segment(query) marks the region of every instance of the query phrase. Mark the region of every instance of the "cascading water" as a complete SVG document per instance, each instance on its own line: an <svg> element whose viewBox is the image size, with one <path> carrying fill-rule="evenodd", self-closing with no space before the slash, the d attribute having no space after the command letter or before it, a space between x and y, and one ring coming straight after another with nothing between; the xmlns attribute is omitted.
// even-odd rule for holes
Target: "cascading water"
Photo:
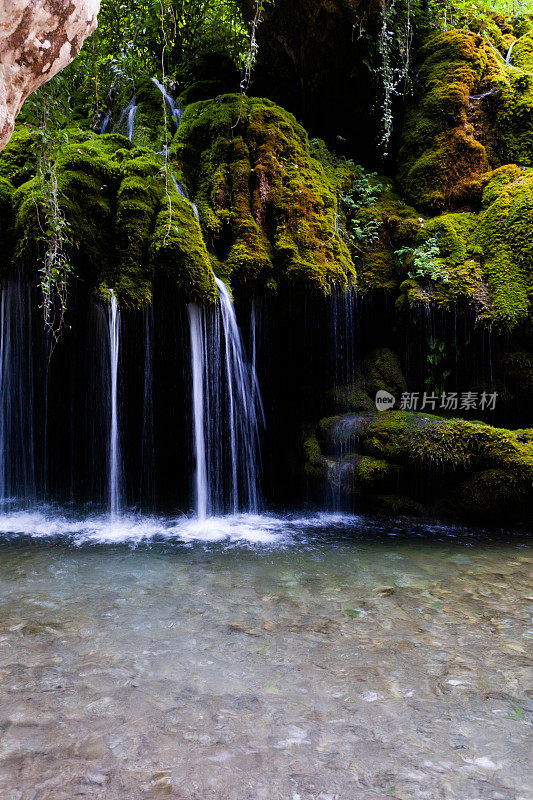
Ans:
<svg viewBox="0 0 533 800"><path fill-rule="evenodd" d="M205 317L205 311L194 304L188 304L188 311L190 326L192 374L192 391L195 461L195 503L197 516L201 520L205 520L210 510L210 502L207 472L206 443L205 435L206 423L204 395L204 387L206 383L206 361L207 355Z"/></svg>
<svg viewBox="0 0 533 800"><path fill-rule="evenodd" d="M107 133L110 121L111 116L111 112L107 111L103 119L101 124L100 133L103 134Z"/></svg>
<svg viewBox="0 0 533 800"><path fill-rule="evenodd" d="M170 110L171 116L177 131L181 120L182 114L182 110L180 106L167 92L162 84L154 76L152 80L160 92L165 102L168 106Z"/></svg>
<svg viewBox="0 0 533 800"><path fill-rule="evenodd" d="M119 132L125 129L127 138L131 141L133 141L135 116L137 109L136 96L134 95L127 107L123 109L116 127Z"/></svg>
<svg viewBox="0 0 533 800"><path fill-rule="evenodd" d="M109 461L108 470L109 492L109 512L112 520L120 515L122 502L122 471L118 405L118 369L120 350L120 312L115 294L112 290L108 313L110 368L110 412L109 435Z"/></svg>
<svg viewBox="0 0 533 800"><path fill-rule="evenodd" d="M172 172L172 180L178 194L182 197L189 202L192 207L196 217L197 221L200 222L200 219L198 209L195 203L191 200L186 188L186 187L179 183L175 176Z"/></svg>
<svg viewBox="0 0 533 800"><path fill-rule="evenodd" d="M219 295L219 304L215 310L203 310L192 304L188 306L191 340L193 419L195 459L195 505L198 518L204 519L214 513L230 510L233 514L243 510L256 513L260 504L259 479L260 464L259 453L259 426L263 419L260 394L254 367L247 362L231 296L224 282L215 277Z"/></svg>
<svg viewBox="0 0 533 800"><path fill-rule="evenodd" d="M3 508L13 500L29 507L35 502L37 494L34 429L34 388L32 360L32 332L30 287L19 280L8 281L2 290L0 317L1 332L0 340L0 500Z"/></svg>
<svg viewBox="0 0 533 800"><path fill-rule="evenodd" d="M245 500L245 506L248 511L257 511L259 503L258 478L259 457L258 450L259 439L258 434L259 424L257 404L257 384L255 375L245 359L244 350L232 300L226 284L216 277L215 280L219 293L221 319L224 338L226 377L229 406L229 425L232 479L231 492L231 504L233 512L237 512L239 505L239 472L242 473L243 496Z"/></svg>

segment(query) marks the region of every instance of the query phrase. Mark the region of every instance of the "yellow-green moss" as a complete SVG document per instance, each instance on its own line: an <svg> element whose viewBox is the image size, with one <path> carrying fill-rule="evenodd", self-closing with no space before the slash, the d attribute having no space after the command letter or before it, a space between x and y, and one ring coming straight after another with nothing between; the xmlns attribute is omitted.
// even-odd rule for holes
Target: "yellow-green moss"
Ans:
<svg viewBox="0 0 533 800"><path fill-rule="evenodd" d="M36 173L39 151L40 134L36 129L22 125L17 125L9 141L1 153L0 162L0 177L7 179L16 187L26 182Z"/></svg>
<svg viewBox="0 0 533 800"><path fill-rule="evenodd" d="M483 251L484 259L484 271L487 277L493 318L504 325L511 327L526 319L530 314L533 285L533 170L519 170L515 167L506 167L492 173L483 197L483 206L475 233L474 240Z"/></svg>
<svg viewBox="0 0 533 800"><path fill-rule="evenodd" d="M330 464L329 472L323 474L324 479L332 480L343 474L342 490L350 494L360 492L365 499L382 504L381 497L390 495L392 479L395 487L391 490L432 503L437 502L441 508L481 514L496 510L494 501L489 502L492 488L496 497L515 513L520 510L515 500L520 499L523 510L533 505L533 430L509 430L496 428L481 422L472 422L461 419L446 419L433 415L400 411L390 411L361 416L330 418L321 421L313 450L313 463L318 464L325 460ZM439 494L435 501L431 475L439 475ZM343 452L352 448L358 452L342 456L331 454L339 449Z"/></svg>
<svg viewBox="0 0 533 800"><path fill-rule="evenodd" d="M268 100L232 95L188 105L172 148L172 155L195 198L209 246L215 253L222 272L233 281L247 282L258 281L266 286L274 286L281 282L312 286L327 294L333 285L345 286L355 279L354 267L347 247L340 237L336 227L337 205L336 188L328 177L321 163L311 156L306 133L293 116Z"/></svg>
<svg viewBox="0 0 533 800"><path fill-rule="evenodd" d="M485 85L493 83L502 74L502 68L490 46L483 38L467 31L452 30L429 37L418 54L419 68L416 80L416 96L406 115L399 159L399 179L409 198L417 206L433 213L477 202L481 191L481 176L489 167L485 148L475 137L473 127L468 124L467 114L470 96Z"/></svg>
<svg viewBox="0 0 533 800"><path fill-rule="evenodd" d="M206 249L201 230L191 205L172 188L168 198L164 198L155 224L155 228L150 247L150 263L154 269L161 269L170 277L189 299L201 304L214 302L218 296L209 255Z"/></svg>
<svg viewBox="0 0 533 800"><path fill-rule="evenodd" d="M117 134L97 136L73 129L57 156L57 175L60 205L68 226L68 243L76 275L91 285L99 298L107 298L112 287L122 306L138 307L150 301L153 270L162 268L183 292L186 299L211 303L216 295L211 263L192 206L178 194L160 156L147 149L134 146L125 138ZM43 246L43 206L39 181L35 178L20 186L13 195L16 241L15 264L35 260Z"/></svg>

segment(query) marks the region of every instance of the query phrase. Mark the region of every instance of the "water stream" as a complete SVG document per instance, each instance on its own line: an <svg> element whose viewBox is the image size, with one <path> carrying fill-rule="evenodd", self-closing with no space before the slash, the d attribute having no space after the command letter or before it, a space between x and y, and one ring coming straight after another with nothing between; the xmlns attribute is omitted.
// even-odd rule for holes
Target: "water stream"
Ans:
<svg viewBox="0 0 533 800"><path fill-rule="evenodd" d="M152 80L160 92L166 105L168 105L172 119L174 123L176 130L178 129L182 115L182 110L180 106L168 93L162 84L154 76Z"/></svg>
<svg viewBox="0 0 533 800"><path fill-rule="evenodd" d="M262 422L261 400L254 364L249 363L246 356L231 297L224 282L215 277L219 295L219 304L215 310L203 310L192 304L188 306L191 346L192 394L195 464L195 511L200 520L216 513L245 511L254 514L260 507L260 488L259 428Z"/></svg>
<svg viewBox="0 0 533 800"><path fill-rule="evenodd" d="M204 390L206 383L206 368L207 350L205 320L205 311L194 304L188 304L188 311L190 326L191 348L192 383L193 423L195 462L195 508L198 519L205 520L210 510L210 494L208 485L206 443L205 435L206 425Z"/></svg>
<svg viewBox="0 0 533 800"><path fill-rule="evenodd" d="M116 127L119 132L125 131L125 134L130 141L133 141L135 116L137 111L136 96L134 95L127 107L124 108L121 113Z"/></svg>
<svg viewBox="0 0 533 800"><path fill-rule="evenodd" d="M122 463L120 439L118 393L118 372L120 352L120 312L115 294L111 289L111 295L108 312L109 339L110 399L109 438L109 465L108 469L109 481L109 511L111 519L115 520L121 512L123 491L122 486Z"/></svg>

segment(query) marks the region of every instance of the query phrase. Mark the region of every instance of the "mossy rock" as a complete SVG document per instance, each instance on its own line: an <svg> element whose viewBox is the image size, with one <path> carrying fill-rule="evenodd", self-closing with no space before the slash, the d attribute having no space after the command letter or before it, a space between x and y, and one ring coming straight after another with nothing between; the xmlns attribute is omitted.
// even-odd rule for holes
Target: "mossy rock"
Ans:
<svg viewBox="0 0 533 800"><path fill-rule="evenodd" d="M444 418L431 414L413 413L404 411L389 412L329 418L321 421L313 440L313 464L321 464L325 460L329 466L322 477L349 495L360 493L365 500L379 506L385 504L383 497L397 495L409 497L429 510L473 514L481 517L487 514L505 513L517 518L526 515L533 504L533 430L510 430L492 427L486 423Z"/></svg>
<svg viewBox="0 0 533 800"><path fill-rule="evenodd" d="M99 299L106 301L112 288L122 306L137 308L150 301L153 273L160 268L176 284L187 300L202 303L214 302L216 292L211 262L192 205L178 193L161 157L149 149L137 147L119 133L99 136L72 128L57 155L57 178L59 203L68 227L68 248L76 275L90 285ZM13 268L35 261L41 255L47 235L42 222L46 218L39 179L35 178L19 186L12 195L14 216L15 254Z"/></svg>
<svg viewBox="0 0 533 800"><path fill-rule="evenodd" d="M220 272L234 283L252 283L273 288L283 283L314 288L327 295L333 287L344 287L355 281L355 270L347 247L337 231L337 192L322 164L311 155L307 134L291 115L270 101L238 95L225 95L215 99L190 105L186 108L180 128L173 142L171 154L197 204L209 248L214 252Z"/></svg>
<svg viewBox="0 0 533 800"><path fill-rule="evenodd" d="M482 174L490 167L485 148L476 138L473 126L468 124L469 101L476 91L487 84L492 85L504 72L488 42L481 37L468 31L450 30L429 37L417 54L419 66L415 86L415 98L406 115L399 158L398 178L408 197L418 207L436 214L446 209L475 204L480 200Z"/></svg>
<svg viewBox="0 0 533 800"><path fill-rule="evenodd" d="M13 186L18 187L32 178L37 170L41 138L40 132L31 126L17 125L9 141L1 153L0 160L0 177L8 180Z"/></svg>
<svg viewBox="0 0 533 800"><path fill-rule="evenodd" d="M407 385L401 369L398 357L392 350L382 347L374 350L366 357L363 364L363 368L365 387L370 397L374 397L379 390L384 390L399 398L402 393L406 391Z"/></svg>
<svg viewBox="0 0 533 800"><path fill-rule="evenodd" d="M474 241L481 248L484 258L484 270L489 288L492 317L504 326L511 328L528 319L531 312L533 284L533 171L512 166L499 169L488 176L488 183L483 196L483 205L475 232Z"/></svg>

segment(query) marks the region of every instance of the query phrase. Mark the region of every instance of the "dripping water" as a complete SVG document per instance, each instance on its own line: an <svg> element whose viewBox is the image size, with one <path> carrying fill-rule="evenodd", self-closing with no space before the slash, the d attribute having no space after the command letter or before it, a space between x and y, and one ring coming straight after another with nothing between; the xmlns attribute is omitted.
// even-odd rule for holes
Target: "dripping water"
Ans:
<svg viewBox="0 0 533 800"><path fill-rule="evenodd" d="M127 107L122 110L117 126L119 132L125 128L127 138L131 141L133 141L134 129L134 122L137 109L136 96L134 95Z"/></svg>
<svg viewBox="0 0 533 800"><path fill-rule="evenodd" d="M200 520L205 520L210 511L207 466L206 441L205 437L206 423L204 393L204 389L206 385L206 360L207 356L205 316L205 311L194 304L189 304L187 308L189 317L191 345L193 421L195 460L195 508L197 516Z"/></svg>
<svg viewBox="0 0 533 800"><path fill-rule="evenodd" d="M155 470L154 435L153 383L153 334L154 322L153 305L149 304L144 311L144 378L142 424L141 459L140 493L141 504L152 506L155 500L153 478Z"/></svg>
<svg viewBox="0 0 533 800"><path fill-rule="evenodd" d="M118 370L120 347L120 314L116 297L112 289L108 313L110 368L110 410L109 433L109 463L108 467L109 483L109 512L112 520L121 514L122 490L122 473L120 439L118 411Z"/></svg>
<svg viewBox="0 0 533 800"><path fill-rule="evenodd" d="M186 188L186 187L179 183L176 178L173 172L172 174L172 180L178 194L182 197L189 202L193 209L195 215L198 222L200 222L199 214L198 209L195 203L191 200Z"/></svg>
<svg viewBox="0 0 533 800"><path fill-rule="evenodd" d="M258 443L259 418L256 398L257 380L252 368L246 361L241 336L237 323L235 311L228 288L224 282L215 277L215 281L219 292L220 312L224 338L226 377L229 406L230 442L232 483L231 488L231 506L234 513L238 512L240 499L239 488L239 470L242 471L243 494L246 510L256 512L259 504L258 477L259 464Z"/></svg>
<svg viewBox="0 0 533 800"><path fill-rule="evenodd" d="M35 503L37 493L34 428L34 393L32 343L31 294L30 286L20 279L7 281L2 290L0 317L1 332L0 343L0 500L4 508L9 502L17 501L27 507Z"/></svg>

